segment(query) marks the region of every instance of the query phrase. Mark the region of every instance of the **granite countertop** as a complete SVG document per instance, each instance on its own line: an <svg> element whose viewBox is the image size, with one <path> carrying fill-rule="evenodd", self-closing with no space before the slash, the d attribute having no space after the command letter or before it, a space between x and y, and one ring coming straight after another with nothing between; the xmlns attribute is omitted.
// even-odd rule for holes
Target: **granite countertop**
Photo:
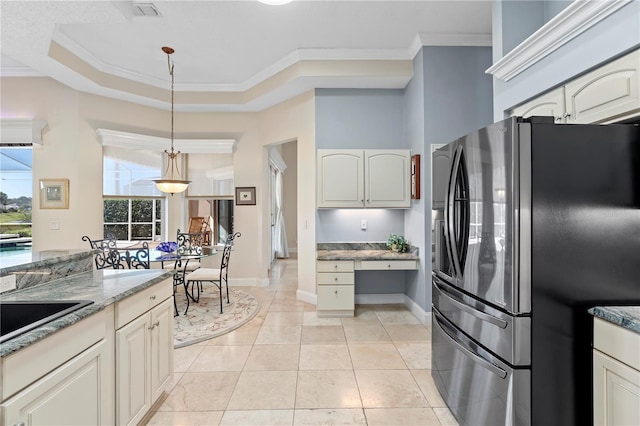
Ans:
<svg viewBox="0 0 640 426"><path fill-rule="evenodd" d="M80 249L74 250L49 250L32 252L28 251L21 255L13 258L3 259L0 271L0 276L4 276L13 273L19 273L31 269L48 267L55 263L66 262L71 262L93 254L98 250Z"/></svg>
<svg viewBox="0 0 640 426"><path fill-rule="evenodd" d="M15 301L26 300L30 301L47 300L92 300L94 303L41 326L0 344L0 357L4 357L48 336L65 327L73 324L101 310L114 303L172 276L173 270L106 270L92 271L76 274L40 285L2 295L2 301Z"/></svg>
<svg viewBox="0 0 640 426"><path fill-rule="evenodd" d="M590 308L588 312L594 316L610 322L640 334L640 306L610 306L604 307L599 306Z"/></svg>
<svg viewBox="0 0 640 426"><path fill-rule="evenodd" d="M387 249L385 243L318 243L317 246L316 256L317 260L419 260L418 247L411 246L408 252L402 253L394 252Z"/></svg>

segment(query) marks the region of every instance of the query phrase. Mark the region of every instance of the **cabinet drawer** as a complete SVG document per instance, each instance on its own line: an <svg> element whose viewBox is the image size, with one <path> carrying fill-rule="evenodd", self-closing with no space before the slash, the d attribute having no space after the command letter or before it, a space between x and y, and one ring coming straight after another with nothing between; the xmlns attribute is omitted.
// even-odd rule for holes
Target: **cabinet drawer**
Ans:
<svg viewBox="0 0 640 426"><path fill-rule="evenodd" d="M360 264L360 269L365 270L413 270L418 269L417 260L363 260Z"/></svg>
<svg viewBox="0 0 640 426"><path fill-rule="evenodd" d="M317 272L350 272L354 271L354 262L351 260L344 261L317 261Z"/></svg>
<svg viewBox="0 0 640 426"><path fill-rule="evenodd" d="M344 272L340 273L317 273L317 285L353 285L355 281L354 280L354 272Z"/></svg>
<svg viewBox="0 0 640 426"><path fill-rule="evenodd" d="M116 329L120 328L142 314L156 306L168 298L172 296L173 288L173 284L172 279L167 279L116 303Z"/></svg>
<svg viewBox="0 0 640 426"><path fill-rule="evenodd" d="M318 287L318 310L354 310L354 285L325 285Z"/></svg>

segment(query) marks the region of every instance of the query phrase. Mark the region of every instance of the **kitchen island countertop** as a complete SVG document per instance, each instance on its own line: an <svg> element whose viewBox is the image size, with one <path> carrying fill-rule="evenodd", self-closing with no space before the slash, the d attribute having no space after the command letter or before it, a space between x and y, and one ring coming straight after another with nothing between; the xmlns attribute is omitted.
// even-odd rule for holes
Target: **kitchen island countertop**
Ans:
<svg viewBox="0 0 640 426"><path fill-rule="evenodd" d="M4 357L44 338L95 313L104 309L110 305L172 276L173 270L105 270L80 273L21 290L2 294L2 301L78 300L92 300L94 303L4 342L0 346L0 357Z"/></svg>
<svg viewBox="0 0 640 426"><path fill-rule="evenodd" d="M640 334L640 306L597 306L589 309L589 312L596 317L610 322Z"/></svg>

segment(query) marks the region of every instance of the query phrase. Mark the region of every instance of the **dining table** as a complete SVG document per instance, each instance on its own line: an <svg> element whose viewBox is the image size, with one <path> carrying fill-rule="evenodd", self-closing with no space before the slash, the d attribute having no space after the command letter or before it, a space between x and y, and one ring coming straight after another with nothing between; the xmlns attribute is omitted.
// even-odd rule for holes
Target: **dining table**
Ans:
<svg viewBox="0 0 640 426"><path fill-rule="evenodd" d="M193 260L200 260L214 255L219 252L213 247L201 247L201 250L193 251L187 254L181 253L177 250L169 252L153 249L149 249L149 262L160 262L162 268L166 268L165 263L169 265L173 264L174 273L173 277L174 295L174 316L179 316L175 296L175 290L178 285L183 285L185 290L185 296L187 299L187 310L191 300L195 302L199 300L189 293L184 279L189 262Z"/></svg>

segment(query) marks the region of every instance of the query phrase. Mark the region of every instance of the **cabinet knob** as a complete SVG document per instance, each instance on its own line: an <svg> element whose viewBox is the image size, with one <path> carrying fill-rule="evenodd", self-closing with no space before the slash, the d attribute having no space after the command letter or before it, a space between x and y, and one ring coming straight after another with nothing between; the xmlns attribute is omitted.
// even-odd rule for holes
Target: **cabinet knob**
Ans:
<svg viewBox="0 0 640 426"><path fill-rule="evenodd" d="M334 264L334 268L337 269L338 267L338 265L336 264Z"/></svg>
<svg viewBox="0 0 640 426"><path fill-rule="evenodd" d="M149 330L153 330L154 328L159 326L160 325L159 320L158 320L149 327L148 328Z"/></svg>
<svg viewBox="0 0 640 426"><path fill-rule="evenodd" d="M336 290L333 292L336 294L338 294L338 291Z"/></svg>
<svg viewBox="0 0 640 426"><path fill-rule="evenodd" d="M337 282L338 281L338 277L334 277L334 281Z"/></svg>
<svg viewBox="0 0 640 426"><path fill-rule="evenodd" d="M388 268L391 268L391 264L388 264Z"/></svg>
<svg viewBox="0 0 640 426"><path fill-rule="evenodd" d="M560 121L564 118L561 116L556 116L555 119L555 121Z"/></svg>
<svg viewBox="0 0 640 426"><path fill-rule="evenodd" d="M563 117L566 118L570 118L572 115L569 113L565 113Z"/></svg>
<svg viewBox="0 0 640 426"><path fill-rule="evenodd" d="M151 301L152 300L155 300L156 299L156 295L154 295L150 296Z"/></svg>

